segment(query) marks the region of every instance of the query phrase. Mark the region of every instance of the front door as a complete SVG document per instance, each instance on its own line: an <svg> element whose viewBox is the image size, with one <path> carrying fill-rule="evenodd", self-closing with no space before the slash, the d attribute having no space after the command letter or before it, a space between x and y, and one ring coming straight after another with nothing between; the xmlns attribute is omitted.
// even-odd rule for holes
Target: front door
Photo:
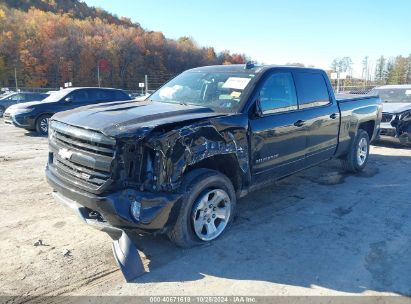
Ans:
<svg viewBox="0 0 411 304"><path fill-rule="evenodd" d="M252 169L253 182L259 183L272 178L278 178L296 171L303 168L306 143L306 129L304 124L300 119L300 115L298 110L297 97L292 74L289 72L275 71L267 76L259 89L258 98L260 106L260 115L250 121L251 135Z"/></svg>

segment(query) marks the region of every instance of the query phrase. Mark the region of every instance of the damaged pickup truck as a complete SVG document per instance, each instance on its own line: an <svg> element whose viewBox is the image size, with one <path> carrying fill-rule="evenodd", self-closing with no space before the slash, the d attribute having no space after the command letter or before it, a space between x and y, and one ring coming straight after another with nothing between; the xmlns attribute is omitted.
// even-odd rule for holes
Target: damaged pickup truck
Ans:
<svg viewBox="0 0 411 304"><path fill-rule="evenodd" d="M368 95L378 95L383 103L383 111L381 124L380 128L379 139L385 141L389 141L402 144L403 145L411 145L411 84L406 85L387 85L375 88Z"/></svg>
<svg viewBox="0 0 411 304"><path fill-rule="evenodd" d="M112 234L119 232L123 236L113 246L116 259L128 280L137 274L132 246L129 234L141 231L166 234L178 246L189 247L216 239L228 228L234 217L237 199L274 181L332 158L340 158L346 171L360 172L367 164L370 141L376 137L381 117L381 105L378 97L361 96L336 99L326 74L321 70L305 68L255 65L238 65L201 67L186 71L167 83L143 102L133 101L94 105L57 114L51 118L49 128L49 156L46 175L57 199L77 210L84 221Z"/></svg>

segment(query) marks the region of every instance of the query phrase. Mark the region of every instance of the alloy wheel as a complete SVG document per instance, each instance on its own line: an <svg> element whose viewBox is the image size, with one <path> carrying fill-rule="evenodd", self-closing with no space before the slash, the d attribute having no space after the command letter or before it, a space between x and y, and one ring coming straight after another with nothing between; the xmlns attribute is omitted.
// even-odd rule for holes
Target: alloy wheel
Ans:
<svg viewBox="0 0 411 304"><path fill-rule="evenodd" d="M229 196L223 189L215 189L207 192L201 196L199 198L194 206L192 213L192 220L194 231L198 238L204 241L210 241L218 237L225 229L230 218L231 212L231 201Z"/></svg>
<svg viewBox="0 0 411 304"><path fill-rule="evenodd" d="M368 146L367 141L365 138L361 138L358 144L357 151L357 161L359 166L361 166L366 162L368 154Z"/></svg>

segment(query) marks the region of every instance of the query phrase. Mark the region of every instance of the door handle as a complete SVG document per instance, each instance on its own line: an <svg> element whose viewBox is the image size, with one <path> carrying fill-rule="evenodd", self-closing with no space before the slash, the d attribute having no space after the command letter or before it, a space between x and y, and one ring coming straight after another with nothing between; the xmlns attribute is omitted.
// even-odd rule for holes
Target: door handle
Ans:
<svg viewBox="0 0 411 304"><path fill-rule="evenodd" d="M303 120L299 120L295 122L294 125L294 126L301 127L305 124L305 121Z"/></svg>
<svg viewBox="0 0 411 304"><path fill-rule="evenodd" d="M331 120L332 119L336 119L337 118L337 114L335 113L334 113L330 115Z"/></svg>

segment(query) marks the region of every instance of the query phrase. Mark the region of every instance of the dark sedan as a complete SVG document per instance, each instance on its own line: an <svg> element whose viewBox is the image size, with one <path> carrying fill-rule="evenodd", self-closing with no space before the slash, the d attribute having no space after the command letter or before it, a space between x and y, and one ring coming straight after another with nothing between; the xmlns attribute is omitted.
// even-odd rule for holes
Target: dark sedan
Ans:
<svg viewBox="0 0 411 304"><path fill-rule="evenodd" d="M0 117L3 117L3 115L6 109L11 106L20 103L22 103L34 101L40 101L44 99L49 96L49 94L43 93L21 92L17 92L19 93L15 93L5 94L6 95L0 97Z"/></svg>
<svg viewBox="0 0 411 304"><path fill-rule="evenodd" d="M48 121L50 117L56 113L88 105L117 101L124 101L131 100L130 96L122 90L106 88L68 88L53 93L41 102L31 102L23 104L19 104L9 107L4 114L4 120L6 124L12 124L18 127L30 130L35 130L41 134L44 135L48 133Z"/></svg>

